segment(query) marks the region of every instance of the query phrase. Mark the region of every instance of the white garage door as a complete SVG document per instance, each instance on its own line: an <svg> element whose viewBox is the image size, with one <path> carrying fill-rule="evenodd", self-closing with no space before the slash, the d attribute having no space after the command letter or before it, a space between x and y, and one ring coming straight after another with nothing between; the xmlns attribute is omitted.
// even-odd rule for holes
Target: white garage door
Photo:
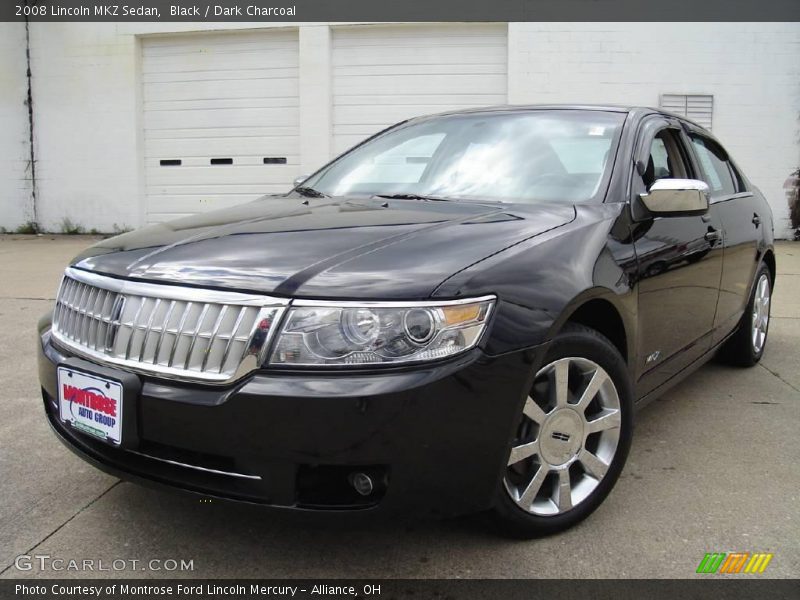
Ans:
<svg viewBox="0 0 800 600"><path fill-rule="evenodd" d="M299 169L298 36L295 30L147 37L143 42L142 68L144 124L144 153L147 222L157 222L180 216L228 206L253 199L265 193L285 191Z"/></svg>
<svg viewBox="0 0 800 600"><path fill-rule="evenodd" d="M359 26L335 28L333 32L333 147L336 155L382 128L409 117L461 108L501 104L507 100L507 26L503 24L437 24L421 25Z"/></svg>

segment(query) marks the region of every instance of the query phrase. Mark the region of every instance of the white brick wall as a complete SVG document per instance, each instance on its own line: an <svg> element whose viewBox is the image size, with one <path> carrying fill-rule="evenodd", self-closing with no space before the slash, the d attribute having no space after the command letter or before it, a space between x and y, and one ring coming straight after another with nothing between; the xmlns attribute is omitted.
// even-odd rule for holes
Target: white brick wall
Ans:
<svg viewBox="0 0 800 600"><path fill-rule="evenodd" d="M37 197L40 223L45 230L60 231L62 220L66 218L84 227L110 231L115 227L130 227L140 224L140 204L141 166L139 162L140 112L138 108L138 51L136 37L129 35L119 35L114 25L79 23L31 23L31 64L35 113L35 142L37 163Z"/></svg>
<svg viewBox="0 0 800 600"><path fill-rule="evenodd" d="M9 23L0 23L0 133L0 211L0 226L13 230L24 223L33 219L31 176L29 168L30 151L27 101L27 84L25 50L26 40L24 25Z"/></svg>
<svg viewBox="0 0 800 600"><path fill-rule="evenodd" d="M754 182L767 195L779 220L777 233L787 235L787 208L782 186L788 174L800 164L798 117L800 113L800 23L757 23L693 24L669 23L513 23L508 26L508 86L510 103L587 102L657 105L660 92L714 94L714 131ZM65 216L87 228L134 227L144 222L139 35L196 30L254 28L252 23L175 24L33 23L31 29L39 214L45 228L58 231ZM13 227L30 218L25 178L27 125L24 101L24 26L3 23L0 27L0 121L4 135L0 137L0 176L0 226ZM331 152L331 45L328 24L300 24L301 164L305 173L320 165Z"/></svg>
<svg viewBox="0 0 800 600"><path fill-rule="evenodd" d="M800 166L800 154L798 118L800 114L800 23L517 23L509 25L509 103L587 102L658 106L660 93L701 93L714 95L713 131L753 182L768 198L776 218L776 235L788 235L788 208L782 186L789 174Z"/></svg>

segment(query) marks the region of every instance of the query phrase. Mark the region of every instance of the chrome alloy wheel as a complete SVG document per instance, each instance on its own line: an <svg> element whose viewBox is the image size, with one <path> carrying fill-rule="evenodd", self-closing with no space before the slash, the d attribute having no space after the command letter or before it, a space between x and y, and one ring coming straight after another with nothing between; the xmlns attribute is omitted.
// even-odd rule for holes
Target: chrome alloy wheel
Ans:
<svg viewBox="0 0 800 600"><path fill-rule="evenodd" d="M751 337L754 352L758 355L762 350L766 339L770 314L770 306L771 294L769 277L766 273L762 273L757 283L752 308L752 330Z"/></svg>
<svg viewBox="0 0 800 600"><path fill-rule="evenodd" d="M525 401L522 419L512 446L504 479L505 488L511 499L523 510L541 516L550 516L567 512L587 498L605 477L617 450L622 419L619 396L611 378L601 366L590 360L578 357L568 357L554 361L537 372L530 396Z"/></svg>

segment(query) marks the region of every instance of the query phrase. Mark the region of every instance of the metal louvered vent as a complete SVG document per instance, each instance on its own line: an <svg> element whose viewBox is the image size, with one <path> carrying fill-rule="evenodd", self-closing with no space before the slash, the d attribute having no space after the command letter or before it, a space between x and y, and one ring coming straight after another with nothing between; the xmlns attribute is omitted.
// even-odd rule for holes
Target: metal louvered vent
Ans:
<svg viewBox="0 0 800 600"><path fill-rule="evenodd" d="M687 118L706 128L710 131L712 127L713 107L713 95L700 95L662 94L660 98L660 108Z"/></svg>
<svg viewBox="0 0 800 600"><path fill-rule="evenodd" d="M288 301L270 297L120 280L70 268L66 272L59 290L53 317L53 335L61 344L90 359L129 368L140 372L181 379L223 383L237 378L257 368L263 361L265 349Z"/></svg>

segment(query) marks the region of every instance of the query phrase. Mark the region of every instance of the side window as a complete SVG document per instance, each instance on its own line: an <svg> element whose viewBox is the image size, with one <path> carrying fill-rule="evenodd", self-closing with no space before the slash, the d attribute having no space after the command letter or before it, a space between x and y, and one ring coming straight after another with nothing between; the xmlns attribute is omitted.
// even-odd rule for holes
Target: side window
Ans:
<svg viewBox="0 0 800 600"><path fill-rule="evenodd" d="M678 139L673 131L669 129L663 129L656 135L651 144L647 167L642 177L644 184L648 189L657 179L674 178L685 178L687 172Z"/></svg>
<svg viewBox="0 0 800 600"><path fill-rule="evenodd" d="M731 166L725 157L724 153L719 146L712 141L698 135L691 135L690 137L705 181L711 188L713 196L722 196L736 194L738 189Z"/></svg>

